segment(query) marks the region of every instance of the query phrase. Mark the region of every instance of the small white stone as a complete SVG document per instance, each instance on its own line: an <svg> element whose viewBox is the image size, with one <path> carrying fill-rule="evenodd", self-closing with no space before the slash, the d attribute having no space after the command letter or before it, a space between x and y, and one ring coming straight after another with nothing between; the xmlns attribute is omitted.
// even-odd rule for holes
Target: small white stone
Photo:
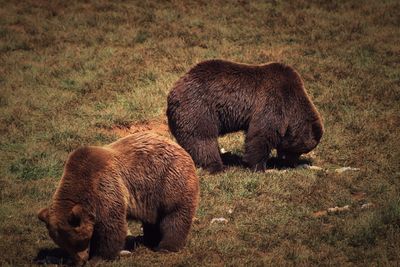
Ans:
<svg viewBox="0 0 400 267"><path fill-rule="evenodd" d="M337 205L336 207L330 208L329 208L326 210L330 213L333 213L337 211L339 207Z"/></svg>
<svg viewBox="0 0 400 267"><path fill-rule="evenodd" d="M366 203L362 205L361 208L362 209L368 209L374 207L374 204L372 203Z"/></svg>
<svg viewBox="0 0 400 267"><path fill-rule="evenodd" d="M329 213L336 213L348 211L350 210L350 206L348 205L346 205L342 207L335 206L337 207L332 208L328 208L327 211Z"/></svg>
<svg viewBox="0 0 400 267"><path fill-rule="evenodd" d="M231 210L230 208L228 211L229 214L232 214L233 212L232 208Z"/></svg>
<svg viewBox="0 0 400 267"><path fill-rule="evenodd" d="M119 255L122 257L129 256L133 253L127 250L121 250L119 253Z"/></svg>
<svg viewBox="0 0 400 267"><path fill-rule="evenodd" d="M360 169L361 168L346 167L340 167L342 168L337 168L335 171L338 173L342 173L346 171L359 171Z"/></svg>
<svg viewBox="0 0 400 267"><path fill-rule="evenodd" d="M228 221L228 220L222 217L218 218L214 218L211 220L211 224L216 223L214 222L223 223L227 223Z"/></svg>

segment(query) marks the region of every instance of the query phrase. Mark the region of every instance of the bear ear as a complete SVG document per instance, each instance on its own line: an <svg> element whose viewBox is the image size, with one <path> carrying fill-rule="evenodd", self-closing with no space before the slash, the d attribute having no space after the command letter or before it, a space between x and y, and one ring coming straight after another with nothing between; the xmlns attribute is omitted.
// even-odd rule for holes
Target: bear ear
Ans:
<svg viewBox="0 0 400 267"><path fill-rule="evenodd" d="M83 210L81 206L82 205L76 204L72 209L69 216L68 221L68 222L70 226L75 228L80 226L81 225Z"/></svg>
<svg viewBox="0 0 400 267"><path fill-rule="evenodd" d="M49 218L49 209L47 208L42 208L38 213L38 218L42 221L46 223L48 223L49 219L48 216Z"/></svg>

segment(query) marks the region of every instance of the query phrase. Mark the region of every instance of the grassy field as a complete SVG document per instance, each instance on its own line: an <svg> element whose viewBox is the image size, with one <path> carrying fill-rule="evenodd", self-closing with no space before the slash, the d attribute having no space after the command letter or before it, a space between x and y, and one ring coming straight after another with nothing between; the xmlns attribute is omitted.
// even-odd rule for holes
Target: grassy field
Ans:
<svg viewBox="0 0 400 267"><path fill-rule="evenodd" d="M187 246L180 253L160 254L141 247L130 257L101 265L108 266L157 266L316 265L367 265L398 266L400 261L400 4L397 0L375 1L245 1L0 1L0 265L32 265L39 251L56 247L35 215L38 210L48 204L60 178L68 153L82 145L106 144L127 133L144 129L152 129L167 135L165 123L166 97L174 82L192 66L203 60L217 58L255 64L277 61L292 65L303 77L307 90L324 119L325 133L321 143L313 153L304 157L323 170L296 169L255 173L234 166L223 174L211 176L199 169L201 201ZM225 150L242 153L243 136L239 133L221 137L221 145ZM350 205L349 211L325 214L329 207ZM361 170L338 173L335 169L346 166ZM212 218L225 217L228 223L210 223ZM139 224L131 223L131 232L140 233Z"/></svg>

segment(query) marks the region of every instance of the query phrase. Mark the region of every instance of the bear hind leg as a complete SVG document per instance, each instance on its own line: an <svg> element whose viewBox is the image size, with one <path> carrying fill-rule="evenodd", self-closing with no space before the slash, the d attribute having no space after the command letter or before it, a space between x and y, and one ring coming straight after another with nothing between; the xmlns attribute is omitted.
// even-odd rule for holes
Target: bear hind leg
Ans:
<svg viewBox="0 0 400 267"><path fill-rule="evenodd" d="M209 138L205 139L195 139L191 140L190 144L191 149L188 150L197 166L201 167L211 173L215 173L223 171L224 168L223 165L219 150L219 146L218 144L217 137L213 138Z"/></svg>
<svg viewBox="0 0 400 267"><path fill-rule="evenodd" d="M173 114L168 115L170 129L177 141L191 156L197 167L201 167L211 173L216 173L222 171L224 169L222 160L220 154L218 142L218 135L219 133L217 125L218 120L216 114L207 109L203 109L208 105L204 104L203 106L193 107L188 108L187 110L194 110L195 112L185 115L191 120L182 125L178 125L175 123L177 119ZM205 111L201 113L196 113L200 110ZM186 109L179 111L182 112Z"/></svg>

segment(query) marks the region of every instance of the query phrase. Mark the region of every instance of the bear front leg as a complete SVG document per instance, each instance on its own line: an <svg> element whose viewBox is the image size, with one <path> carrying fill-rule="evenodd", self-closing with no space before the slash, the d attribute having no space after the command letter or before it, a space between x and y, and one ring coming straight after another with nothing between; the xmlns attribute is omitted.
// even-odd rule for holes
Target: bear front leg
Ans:
<svg viewBox="0 0 400 267"><path fill-rule="evenodd" d="M156 249L158 251L166 251L175 252L180 250L185 245L188 234L191 226L192 220L192 216L193 212L185 209L181 209L167 215L161 220L160 225L160 230L162 237L161 241Z"/></svg>
<svg viewBox="0 0 400 267"><path fill-rule="evenodd" d="M245 145L245 152L243 158L244 163L250 168L255 171L264 171L266 168L266 164L268 157L270 153L270 149L264 137L260 136L258 137L246 138Z"/></svg>
<svg viewBox="0 0 400 267"><path fill-rule="evenodd" d="M161 236L160 227L159 223L154 224L144 223L142 224L143 230L143 245L153 249L153 248L157 247L161 240Z"/></svg>
<svg viewBox="0 0 400 267"><path fill-rule="evenodd" d="M257 171L264 171L266 168L267 159L268 159L272 148L273 148L277 145L278 141L277 131L267 128L257 128L258 125L254 126L249 128L249 130L246 135L245 144L245 152L243 158L244 163L249 166L252 170Z"/></svg>
<svg viewBox="0 0 400 267"><path fill-rule="evenodd" d="M90 249L89 253L91 259L101 258L107 260L112 260L118 257L119 253L124 247L128 229L127 224L123 217L124 222L116 222L116 220L111 220L104 224L103 223L95 226L94 233L90 243Z"/></svg>

